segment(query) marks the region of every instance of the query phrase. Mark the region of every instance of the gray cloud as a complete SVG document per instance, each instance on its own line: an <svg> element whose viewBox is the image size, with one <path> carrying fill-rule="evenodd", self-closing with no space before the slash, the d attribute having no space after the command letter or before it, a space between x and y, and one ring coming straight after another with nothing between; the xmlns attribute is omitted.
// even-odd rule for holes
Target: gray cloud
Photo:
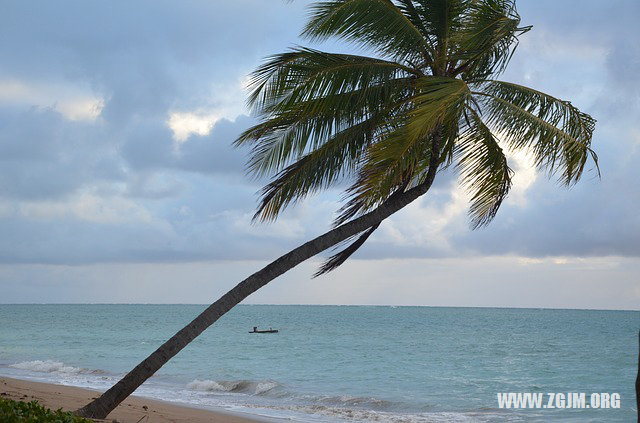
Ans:
<svg viewBox="0 0 640 423"><path fill-rule="evenodd" d="M47 108L34 108L24 111L2 108L0 112L0 153L3 163L0 169L0 194L5 197L15 199L57 198L67 195L87 183L102 180L121 180L123 176L115 149L116 145L110 142L101 124L71 123L55 111Z"/></svg>
<svg viewBox="0 0 640 423"><path fill-rule="evenodd" d="M127 138L122 147L122 155L134 169L173 169L211 174L232 174L238 177L243 177L246 160L247 149L234 149L231 144L243 130L254 124L255 120L243 115L233 122L223 119L216 124L207 136L192 135L189 140L178 145L172 138L172 132L164 123L153 120L138 124L127 133Z"/></svg>
<svg viewBox="0 0 640 423"><path fill-rule="evenodd" d="M17 2L7 4L0 19L0 53L4 58L0 74L0 207L0 255L4 263L33 263L160 262L165 261L267 259L327 229L342 193L336 190L310 199L284 214L280 222L270 225L250 225L259 183L243 176L247 150L234 150L230 145L234 138L256 120L246 116L241 81L264 57L300 42L296 36L303 23L305 2L260 2L244 0L235 2L192 2L175 6L153 1L139 3ZM453 193L455 173L442 174L422 204L391 219L358 254L358 258L437 257L513 254L538 257L549 256L640 255L637 173L640 131L633 117L639 114L637 65L640 55L630 21L639 14L637 1L617 1L614 15L608 2L522 2L523 23L532 25L504 78L529 85L570 100L599 119L594 145L601 158L602 182L595 181L591 174L571 190L562 189L540 176L526 192L526 205L507 202L490 227L472 233ZM219 119L208 135L192 134L185 142L177 143L167 121L173 112L218 114ZM68 108L85 98L99 98L104 102L98 119L70 119ZM452 213L445 223L437 223L439 214ZM350 49L331 43L326 49Z"/></svg>

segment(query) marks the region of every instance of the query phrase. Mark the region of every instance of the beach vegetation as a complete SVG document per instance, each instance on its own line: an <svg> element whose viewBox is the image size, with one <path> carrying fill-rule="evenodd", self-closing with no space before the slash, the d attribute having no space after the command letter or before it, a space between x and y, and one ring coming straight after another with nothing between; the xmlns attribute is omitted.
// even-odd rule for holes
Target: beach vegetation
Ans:
<svg viewBox="0 0 640 423"><path fill-rule="evenodd" d="M36 401L24 402L0 397L0 422L7 423L90 423L93 421L75 415L71 412L60 409L53 411L41 405Z"/></svg>

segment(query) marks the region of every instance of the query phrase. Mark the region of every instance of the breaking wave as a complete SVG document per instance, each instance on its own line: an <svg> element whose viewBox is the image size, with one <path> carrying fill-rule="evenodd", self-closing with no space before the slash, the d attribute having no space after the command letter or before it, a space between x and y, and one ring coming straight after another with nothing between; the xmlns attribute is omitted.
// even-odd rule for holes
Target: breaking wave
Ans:
<svg viewBox="0 0 640 423"><path fill-rule="evenodd" d="M351 407L361 408L362 407L371 408L375 410L384 410L394 405L392 402L370 397L357 397L345 395L341 396L311 395L287 390L283 385L271 380L258 381L242 380L201 380L197 379L187 384L187 388L194 391L217 393L231 393L262 396L277 399L287 399L301 401L302 403L326 406Z"/></svg>
<svg viewBox="0 0 640 423"><path fill-rule="evenodd" d="M239 393L243 393L251 395L262 395L280 386L277 382L271 381L250 381L246 380L232 381L224 381L200 380L196 379L188 384L187 387L192 390L203 391L216 392Z"/></svg>
<svg viewBox="0 0 640 423"><path fill-rule="evenodd" d="M21 370L45 373L76 374L105 374L106 372L99 370L86 369L67 365L61 362L50 360L35 360L33 361L29 361L21 362L9 365L9 367Z"/></svg>

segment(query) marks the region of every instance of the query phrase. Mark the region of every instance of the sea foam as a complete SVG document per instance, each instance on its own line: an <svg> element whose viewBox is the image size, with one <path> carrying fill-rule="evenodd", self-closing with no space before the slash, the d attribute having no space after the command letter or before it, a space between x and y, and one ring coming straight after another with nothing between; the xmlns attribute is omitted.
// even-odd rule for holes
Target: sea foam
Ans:
<svg viewBox="0 0 640 423"><path fill-rule="evenodd" d="M48 360L36 360L32 361L28 361L16 363L8 366L17 369L36 372L49 373L74 374L101 374L105 372L101 370L94 370L71 366L70 366L58 361Z"/></svg>
<svg viewBox="0 0 640 423"><path fill-rule="evenodd" d="M230 381L201 380L197 379L186 385L191 390L217 392L243 393L251 395L259 395L264 394L279 386L278 382L270 381L250 381L246 380Z"/></svg>

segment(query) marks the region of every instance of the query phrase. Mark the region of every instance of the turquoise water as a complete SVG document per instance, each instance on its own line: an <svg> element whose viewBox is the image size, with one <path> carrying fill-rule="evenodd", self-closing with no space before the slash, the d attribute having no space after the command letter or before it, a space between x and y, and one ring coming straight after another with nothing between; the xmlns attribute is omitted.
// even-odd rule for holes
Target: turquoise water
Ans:
<svg viewBox="0 0 640 423"><path fill-rule="evenodd" d="M404 422L495 421L633 421L635 414L634 380L637 369L640 312L571 310L403 307L327 306L241 306L235 308L197 339L135 393L139 395L191 404L200 407L214 407L297 421L400 421ZM105 389L203 309L196 305L0 305L0 375ZM585 392L588 403L592 392L620 393L620 409L498 409L498 392ZM248 334L255 325L280 329L279 334Z"/></svg>

